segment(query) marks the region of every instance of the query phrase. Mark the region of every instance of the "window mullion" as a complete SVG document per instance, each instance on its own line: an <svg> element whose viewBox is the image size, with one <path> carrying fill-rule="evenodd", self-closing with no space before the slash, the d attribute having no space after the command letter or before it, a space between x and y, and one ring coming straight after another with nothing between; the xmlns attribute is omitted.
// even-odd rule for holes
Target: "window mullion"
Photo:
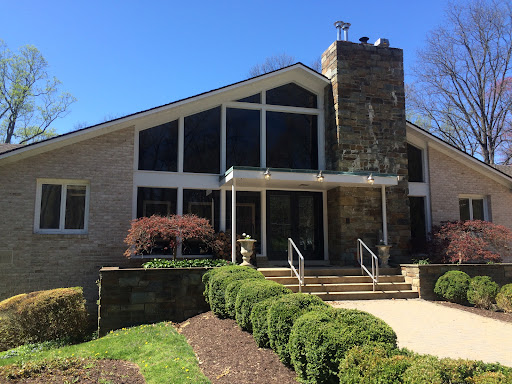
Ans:
<svg viewBox="0 0 512 384"><path fill-rule="evenodd" d="M65 230L65 218L66 206L67 188L67 184L62 184L61 197L60 216L59 229L61 230Z"/></svg>
<svg viewBox="0 0 512 384"><path fill-rule="evenodd" d="M473 199L471 198L467 199L469 200L469 216L470 220L473 220Z"/></svg>

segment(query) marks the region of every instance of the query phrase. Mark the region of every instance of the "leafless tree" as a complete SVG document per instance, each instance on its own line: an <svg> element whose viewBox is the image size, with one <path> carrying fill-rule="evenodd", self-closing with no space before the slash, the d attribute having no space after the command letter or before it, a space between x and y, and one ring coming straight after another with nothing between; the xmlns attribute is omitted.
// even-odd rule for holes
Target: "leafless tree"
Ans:
<svg viewBox="0 0 512 384"><path fill-rule="evenodd" d="M293 64L295 63L295 58L286 54L287 53L283 53L267 57L263 63L254 65L249 71L248 76L253 77L257 76L277 70Z"/></svg>
<svg viewBox="0 0 512 384"><path fill-rule="evenodd" d="M472 0L468 2L448 3L445 25L429 33L426 47L418 53L418 63L414 70L416 81L408 90L408 112L423 116L425 120L430 122L432 132L457 147L473 155L479 155L485 163L494 164L497 159L504 160L504 141L512 139L510 122L512 105L511 79L512 31L512 12L510 3L505 0Z"/></svg>

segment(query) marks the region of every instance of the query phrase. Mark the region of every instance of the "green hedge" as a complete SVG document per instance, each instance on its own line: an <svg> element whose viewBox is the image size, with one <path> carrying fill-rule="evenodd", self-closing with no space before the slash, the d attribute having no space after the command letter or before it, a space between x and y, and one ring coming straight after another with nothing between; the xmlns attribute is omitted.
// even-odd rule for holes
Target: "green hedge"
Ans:
<svg viewBox="0 0 512 384"><path fill-rule="evenodd" d="M237 265L227 265L229 266L224 266L216 268L213 268L204 273L202 277L202 281L204 285L205 289L203 293L206 302L209 303L209 294L210 280L215 274L220 273L227 272L232 270L236 271L240 269L241 268Z"/></svg>
<svg viewBox="0 0 512 384"><path fill-rule="evenodd" d="M434 356L414 354L404 350L390 349L385 346L376 346L366 345L352 348L341 361L339 367L339 383L362 384L389 383L418 384L452 384L456 383L465 384L487 384L498 383L503 384L512 382L512 369L498 364L488 364L478 361L445 358L441 360Z"/></svg>
<svg viewBox="0 0 512 384"><path fill-rule="evenodd" d="M27 343L35 343L58 339L81 340L85 335L87 324L87 315L84 301L82 287L62 288L44 291L33 292L8 299L0 303L0 348L4 350Z"/></svg>
<svg viewBox="0 0 512 384"><path fill-rule="evenodd" d="M226 310L225 295L225 290L230 283L237 280L252 279L264 279L264 275L252 268L248 267L237 266L235 267L221 267L215 270L214 274L211 274L208 280L208 291L210 308L216 315L222 318L228 317L228 314Z"/></svg>
<svg viewBox="0 0 512 384"><path fill-rule="evenodd" d="M379 344L386 345L388 349L396 348L396 333L383 321L368 313L350 309L339 309L327 308L306 313L297 319L290 335L288 348L290 352L291 362L301 381L305 383L337 383L340 361L348 350L357 345Z"/></svg>
<svg viewBox="0 0 512 384"><path fill-rule="evenodd" d="M248 279L232 281L226 288L225 293L225 303L227 315L230 318L235 319L236 313L236 308L235 308L237 296L241 286L246 282L250 280L261 280L257 278L258 279Z"/></svg>
<svg viewBox="0 0 512 384"><path fill-rule="evenodd" d="M252 333L255 340L259 348L270 348L268 332L268 310L272 304L276 301L277 297L271 297L255 304L251 312L250 318L252 326Z"/></svg>
<svg viewBox="0 0 512 384"><path fill-rule="evenodd" d="M496 302L498 307L504 311L507 312L512 313L512 284L507 284L503 286L502 286L499 292L496 297Z"/></svg>
<svg viewBox="0 0 512 384"><path fill-rule="evenodd" d="M156 258L147 262L143 263L143 267L147 269L152 268L181 268L204 267L218 267L223 266L230 265L229 261L222 259L197 258L195 259L156 259Z"/></svg>
<svg viewBox="0 0 512 384"><path fill-rule="evenodd" d="M293 293L289 289L278 283L268 280L254 281L256 280L251 280L245 282L241 287L237 295L235 308L236 312L236 320L239 326L243 329L250 332L252 331L251 312L255 304L268 298L280 296Z"/></svg>
<svg viewBox="0 0 512 384"><path fill-rule="evenodd" d="M470 279L469 275L461 271L448 271L436 280L434 291L435 293L448 301L463 304L467 303L467 292L469 287Z"/></svg>
<svg viewBox="0 0 512 384"><path fill-rule="evenodd" d="M329 306L316 296L300 293L296 293L280 297L269 309L268 316L268 331L270 346L285 364L290 364L290 356L288 348L288 343L291 330L295 320L305 313L320 308L329 308Z"/></svg>
<svg viewBox="0 0 512 384"><path fill-rule="evenodd" d="M495 302L496 296L499 291L499 285L495 282L488 276L474 276L470 281L467 296L469 303L473 304L477 307L481 308L490 309Z"/></svg>

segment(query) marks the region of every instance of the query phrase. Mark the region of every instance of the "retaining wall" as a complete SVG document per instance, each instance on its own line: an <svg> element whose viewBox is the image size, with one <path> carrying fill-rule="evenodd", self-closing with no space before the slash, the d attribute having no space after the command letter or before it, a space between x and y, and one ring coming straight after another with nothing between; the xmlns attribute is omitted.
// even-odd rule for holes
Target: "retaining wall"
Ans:
<svg viewBox="0 0 512 384"><path fill-rule="evenodd" d="M409 264L402 264L401 269L402 273L405 277L406 282L412 284L413 289L417 289L421 298L427 300L436 300L440 298L434 292L434 287L437 279L447 271L456 270L462 271L466 273L471 277L478 276L489 276L497 283L501 286L505 284L512 283L512 263L503 263L501 264L432 264L427 265Z"/></svg>
<svg viewBox="0 0 512 384"><path fill-rule="evenodd" d="M152 323L162 321L170 321L179 322L210 309L203 297L204 286L202 282L202 276L209 268L129 269L120 269L116 267L109 267L100 269L98 319L98 331L101 336L112 330L147 323Z"/></svg>

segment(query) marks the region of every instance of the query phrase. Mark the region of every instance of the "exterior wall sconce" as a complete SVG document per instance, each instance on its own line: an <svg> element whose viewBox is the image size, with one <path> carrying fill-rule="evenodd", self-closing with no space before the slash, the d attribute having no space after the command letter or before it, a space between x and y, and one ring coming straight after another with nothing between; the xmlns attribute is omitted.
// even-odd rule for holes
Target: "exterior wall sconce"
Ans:
<svg viewBox="0 0 512 384"><path fill-rule="evenodd" d="M399 175L397 175L397 181L400 182L403 178L403 176Z"/></svg>
<svg viewBox="0 0 512 384"><path fill-rule="evenodd" d="M316 177L318 182L322 182L324 181L324 177L322 171L323 170L320 170L317 175Z"/></svg>
<svg viewBox="0 0 512 384"><path fill-rule="evenodd" d="M375 181L373 175L374 174L370 174L367 178L367 182L368 184L373 185Z"/></svg>
<svg viewBox="0 0 512 384"><path fill-rule="evenodd" d="M269 168L267 168L263 175L264 175L264 179L266 180L270 180L271 178L271 174Z"/></svg>

